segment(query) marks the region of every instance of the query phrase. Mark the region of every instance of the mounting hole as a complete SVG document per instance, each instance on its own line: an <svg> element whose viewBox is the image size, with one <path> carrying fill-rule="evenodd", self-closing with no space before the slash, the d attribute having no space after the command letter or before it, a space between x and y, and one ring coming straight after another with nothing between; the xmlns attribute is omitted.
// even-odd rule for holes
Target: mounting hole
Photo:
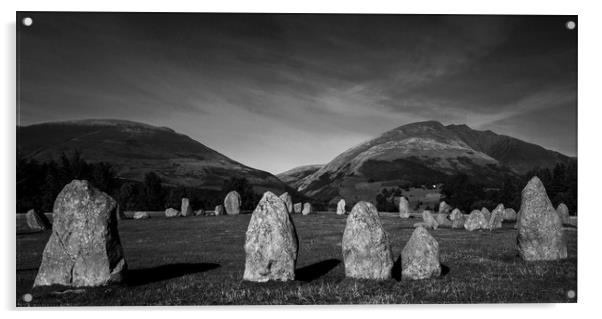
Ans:
<svg viewBox="0 0 602 319"><path fill-rule="evenodd" d="M577 24L573 21L571 20L566 22L566 28L570 30L571 30L575 29L576 25Z"/></svg>
<svg viewBox="0 0 602 319"><path fill-rule="evenodd" d="M33 23L33 19L30 17L26 17L22 19L22 21L23 25L27 26L31 26Z"/></svg>

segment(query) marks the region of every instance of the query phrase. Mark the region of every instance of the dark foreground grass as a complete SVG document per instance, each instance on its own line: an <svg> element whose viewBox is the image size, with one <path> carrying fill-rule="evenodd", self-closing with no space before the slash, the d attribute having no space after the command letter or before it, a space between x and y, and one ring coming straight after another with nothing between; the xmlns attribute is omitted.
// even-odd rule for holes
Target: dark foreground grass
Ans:
<svg viewBox="0 0 602 319"><path fill-rule="evenodd" d="M308 216L293 215L300 242L300 249L297 268L297 280L290 282L251 283L242 281L245 256L243 246L250 215L209 217L193 217L169 219L129 220L121 221L119 227L122 243L130 270L125 284L91 289L31 289L49 232L24 234L17 235L17 306L165 305L296 304L336 304L427 303L496 303L575 302L576 298L567 298L569 290L577 291L577 229L567 229L569 259L550 262L523 262L515 252L516 232L511 225L505 225L502 230L469 232L464 230L441 229L431 232L439 243L444 273L440 278L417 281L400 280L400 261L396 261L393 279L382 281L356 280L345 278L341 252L341 240L346 217L327 212ZM391 214L382 214L383 223L391 237L394 254L398 256L412 232L416 219L402 220ZM33 300L27 304L21 297L27 293L33 293Z"/></svg>

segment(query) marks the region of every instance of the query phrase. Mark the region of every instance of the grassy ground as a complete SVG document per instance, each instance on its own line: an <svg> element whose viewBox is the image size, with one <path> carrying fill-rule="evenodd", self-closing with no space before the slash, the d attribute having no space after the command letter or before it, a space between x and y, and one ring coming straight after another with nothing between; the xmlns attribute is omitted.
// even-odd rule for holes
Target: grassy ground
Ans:
<svg viewBox="0 0 602 319"><path fill-rule="evenodd" d="M65 291L50 289L30 291L41 260L41 253L51 232L17 234L17 302L19 306L78 305L189 305L212 304L278 304L421 303L575 302L577 298L567 298L568 290L577 291L577 229L567 229L569 259L550 262L523 262L515 253L516 232L509 223L502 230L469 232L464 230L441 229L431 232L440 244L441 261L444 266L444 274L440 278L418 281L400 280L399 259L394 269L394 279L383 281L354 280L345 278L341 252L341 239L345 224L345 216L337 216L331 212L307 216L293 215L300 242L300 249L297 268L297 280L290 282L251 283L242 281L245 254L243 248L246 229L251 215L137 220L123 220L119 226L122 243L130 270L126 284L92 289ZM394 254L398 256L412 232L412 225L420 219L401 220L393 214L382 214L383 223L391 237ZM22 301L21 295L32 292L33 300L29 303Z"/></svg>

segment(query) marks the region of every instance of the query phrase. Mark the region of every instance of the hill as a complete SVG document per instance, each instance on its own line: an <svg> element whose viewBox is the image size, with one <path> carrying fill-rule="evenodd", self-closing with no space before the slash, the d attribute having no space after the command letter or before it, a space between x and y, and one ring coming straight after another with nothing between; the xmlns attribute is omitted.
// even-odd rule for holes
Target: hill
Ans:
<svg viewBox="0 0 602 319"><path fill-rule="evenodd" d="M245 177L259 193L265 190L285 191L286 185L272 174L246 166L229 158L193 139L168 128L154 126L136 122L120 120L81 120L79 121L54 122L17 127L17 149L23 157L43 162L52 159L58 160L63 153L70 153L77 149L85 160L93 162L109 162L115 167L118 177L130 180L142 181L146 172L155 171L166 184L196 187L219 190L227 179L234 177Z"/></svg>
<svg viewBox="0 0 602 319"><path fill-rule="evenodd" d="M279 179L288 185L296 189L299 187L301 180L308 176L312 174L323 167L325 165L307 165L303 166L299 166L276 175Z"/></svg>

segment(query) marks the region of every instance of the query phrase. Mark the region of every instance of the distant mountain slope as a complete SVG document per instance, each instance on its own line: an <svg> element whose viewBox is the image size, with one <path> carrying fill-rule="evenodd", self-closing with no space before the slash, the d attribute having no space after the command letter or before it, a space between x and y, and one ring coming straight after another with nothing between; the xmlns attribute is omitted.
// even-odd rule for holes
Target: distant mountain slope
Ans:
<svg viewBox="0 0 602 319"><path fill-rule="evenodd" d="M325 165L319 165L308 165L296 167L294 168L276 175L279 179L293 188L297 189L302 179L311 174L312 174L324 166Z"/></svg>
<svg viewBox="0 0 602 319"><path fill-rule="evenodd" d="M268 189L283 191L286 185L270 173L248 167L231 159L183 134L179 134L168 128L154 126L135 122L119 120L83 120L79 121L56 122L17 127L17 149L23 156L41 161L59 158L63 152L70 153L74 150L80 151L83 158L90 161L104 161L112 163L116 169L119 177L134 180L142 180L147 171L154 171L167 183L175 185L192 186L210 189L220 189L224 181L232 177L245 177L259 192Z"/></svg>
<svg viewBox="0 0 602 319"><path fill-rule="evenodd" d="M389 131L376 138L363 143L344 152L316 172L300 180L298 190L308 195L327 200L337 196L358 199L373 199L379 188L386 186L396 186L404 182L419 183L428 183L443 182L447 176L459 173L465 173L482 182L492 184L499 182L504 175L522 173L541 164L552 166L557 162L568 161L568 157L519 140L486 132L475 131L465 126L445 126L438 122L429 121L408 124ZM524 156L513 152L523 152Z"/></svg>

